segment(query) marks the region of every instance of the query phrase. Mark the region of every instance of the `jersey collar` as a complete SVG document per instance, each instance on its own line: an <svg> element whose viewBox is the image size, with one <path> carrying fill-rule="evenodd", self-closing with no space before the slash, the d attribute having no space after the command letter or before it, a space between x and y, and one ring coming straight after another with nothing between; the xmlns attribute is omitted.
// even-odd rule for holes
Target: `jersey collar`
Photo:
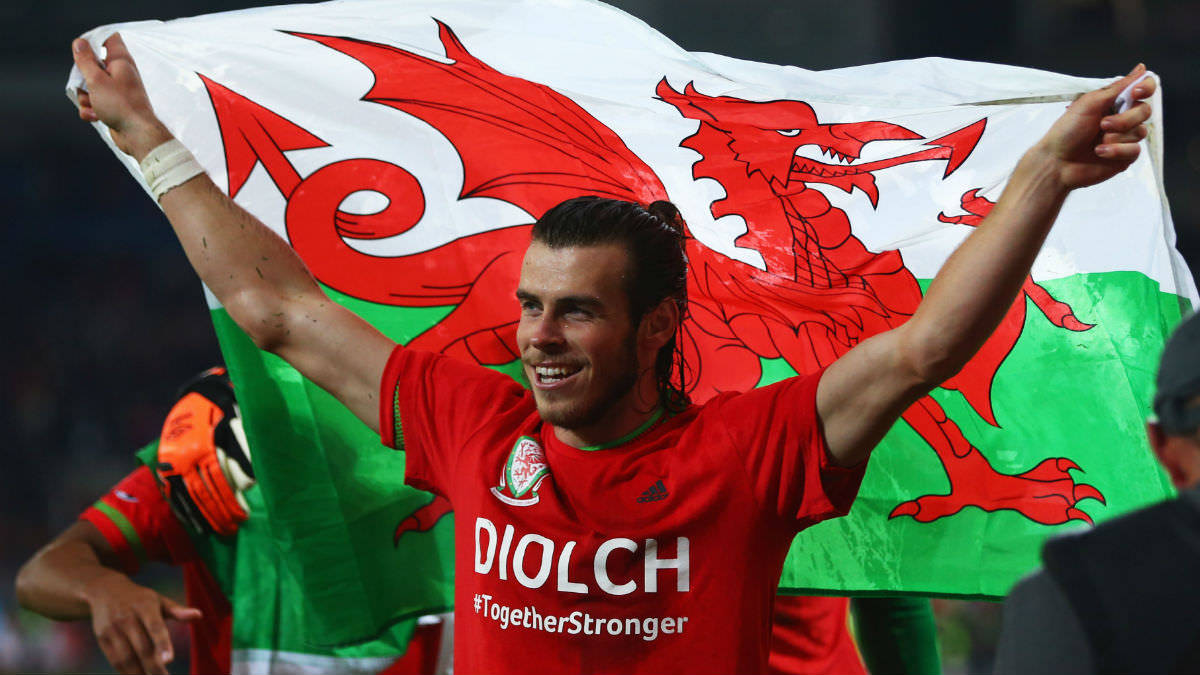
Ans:
<svg viewBox="0 0 1200 675"><path fill-rule="evenodd" d="M663 417L664 411L663 407L658 407L652 415L641 425L627 434L610 442L594 445L585 446L577 449L585 451L596 451L610 449L628 443L648 430Z"/></svg>

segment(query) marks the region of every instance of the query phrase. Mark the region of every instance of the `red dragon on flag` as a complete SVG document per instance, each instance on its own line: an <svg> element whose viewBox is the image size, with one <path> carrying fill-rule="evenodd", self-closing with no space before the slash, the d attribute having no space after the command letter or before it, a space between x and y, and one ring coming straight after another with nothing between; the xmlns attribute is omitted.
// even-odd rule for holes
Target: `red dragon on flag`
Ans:
<svg viewBox="0 0 1200 675"><path fill-rule="evenodd" d="M871 335L900 325L916 310L922 291L897 250L871 252L853 234L850 219L813 184L860 192L875 206L879 199L874 172L914 162L943 161L947 177L968 158L985 130L986 118L926 143L918 152L856 164L866 144L881 140L921 140L921 133L883 121L821 123L810 105L793 99L762 102L702 94L691 82L679 92L664 77L654 94L699 127L680 144L698 153L692 177L718 181L727 195L711 204L712 216L740 215L748 227L737 243L761 253L765 270L722 255L688 236L690 310L682 329L691 396L702 401L719 392L752 388L762 378L761 359L783 359L799 374L822 368ZM306 129L204 77L223 137L231 197L236 195L260 161L287 201L286 228L291 243L321 282L348 295L389 306L455 306L446 318L409 344L494 366L517 359L512 297L531 226L506 227L459 239L432 250L401 257L375 257L356 250L345 241L393 237L415 226L425 211L420 183L401 166L374 159L342 159L301 178L285 153L328 145ZM534 218L565 199L589 193L645 203L669 197L660 179L617 135L572 100L546 86L501 73L470 54L448 26L437 21L447 63L388 45L341 37L291 32L356 59L372 71L376 81L362 100L395 108L430 124L452 143L462 160L464 177L460 198L488 197L514 204ZM902 416L936 453L950 482L950 493L919 496L896 506L890 514L929 522L974 506L989 511L1010 509L1044 525L1090 519L1076 504L1086 498L1105 500L1099 491L1072 478L1078 466L1066 457L1049 457L1017 476L998 472L933 398L926 396ZM1076 332L1091 328L1029 278L1022 293L978 355L943 388L959 391L981 418L998 427L991 403L992 380L1023 330L1028 297L1055 326ZM370 189L388 196L388 206L378 213L357 216L339 209L348 194ZM972 189L961 197L962 215L939 214L939 221L976 225L993 205ZM449 508L440 498L406 519L394 533L429 529ZM829 162L802 157L796 151L804 145L819 147ZM447 256L463 264L444 265Z"/></svg>

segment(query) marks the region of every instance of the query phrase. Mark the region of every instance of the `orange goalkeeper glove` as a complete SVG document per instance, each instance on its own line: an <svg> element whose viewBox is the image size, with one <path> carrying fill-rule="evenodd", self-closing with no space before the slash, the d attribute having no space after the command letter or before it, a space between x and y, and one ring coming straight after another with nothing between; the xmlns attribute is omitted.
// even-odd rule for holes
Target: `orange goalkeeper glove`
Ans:
<svg viewBox="0 0 1200 675"><path fill-rule="evenodd" d="M231 536L248 516L248 507L243 493L255 483L249 452L230 381L224 368L214 368L201 374L182 389L178 400L168 415L161 435L155 474L176 517L195 532Z"/></svg>

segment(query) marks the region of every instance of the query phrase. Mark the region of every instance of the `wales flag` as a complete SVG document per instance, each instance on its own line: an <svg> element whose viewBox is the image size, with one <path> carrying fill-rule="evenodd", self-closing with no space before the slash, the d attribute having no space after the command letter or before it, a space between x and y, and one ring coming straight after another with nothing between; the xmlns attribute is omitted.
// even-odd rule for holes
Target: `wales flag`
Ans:
<svg viewBox="0 0 1200 675"><path fill-rule="evenodd" d="M106 27L90 32L94 44L120 29L160 116L223 190L289 241L333 297L400 342L519 374L514 334L518 311L513 294L531 223L552 205L581 194L678 203L689 225L690 307L682 336L696 401L826 366L866 337L905 322L943 261L992 208L1017 160L1078 94L1109 82L1013 67L929 58L818 72L683 51L644 23L589 0L347 0ZM1072 194L1019 296L994 336L964 370L911 408L876 451L851 515L811 528L797 539L783 575L784 592L914 593L997 598L1035 564L1043 539L1161 500L1172 491L1142 439L1157 358L1166 334L1198 300L1192 277L1177 254L1161 174L1161 94L1155 94L1151 132L1136 163L1115 179ZM212 315L241 399L273 534L319 614L310 617L313 638L340 644L374 635L390 623L450 604L451 518L444 504L402 486L404 456L388 450L341 406L278 359L257 351L214 301Z"/></svg>

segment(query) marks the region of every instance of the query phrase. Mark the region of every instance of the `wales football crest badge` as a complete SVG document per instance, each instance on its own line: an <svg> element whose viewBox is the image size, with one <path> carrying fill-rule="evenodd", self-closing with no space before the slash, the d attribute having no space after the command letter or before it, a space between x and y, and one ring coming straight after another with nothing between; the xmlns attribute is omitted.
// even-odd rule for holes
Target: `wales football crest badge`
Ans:
<svg viewBox="0 0 1200 675"><path fill-rule="evenodd" d="M504 503L515 506L530 506L538 503L539 499L537 492L542 482L550 473L543 449L536 440L528 436L521 436L517 440L502 469L499 486L491 488L491 493Z"/></svg>

